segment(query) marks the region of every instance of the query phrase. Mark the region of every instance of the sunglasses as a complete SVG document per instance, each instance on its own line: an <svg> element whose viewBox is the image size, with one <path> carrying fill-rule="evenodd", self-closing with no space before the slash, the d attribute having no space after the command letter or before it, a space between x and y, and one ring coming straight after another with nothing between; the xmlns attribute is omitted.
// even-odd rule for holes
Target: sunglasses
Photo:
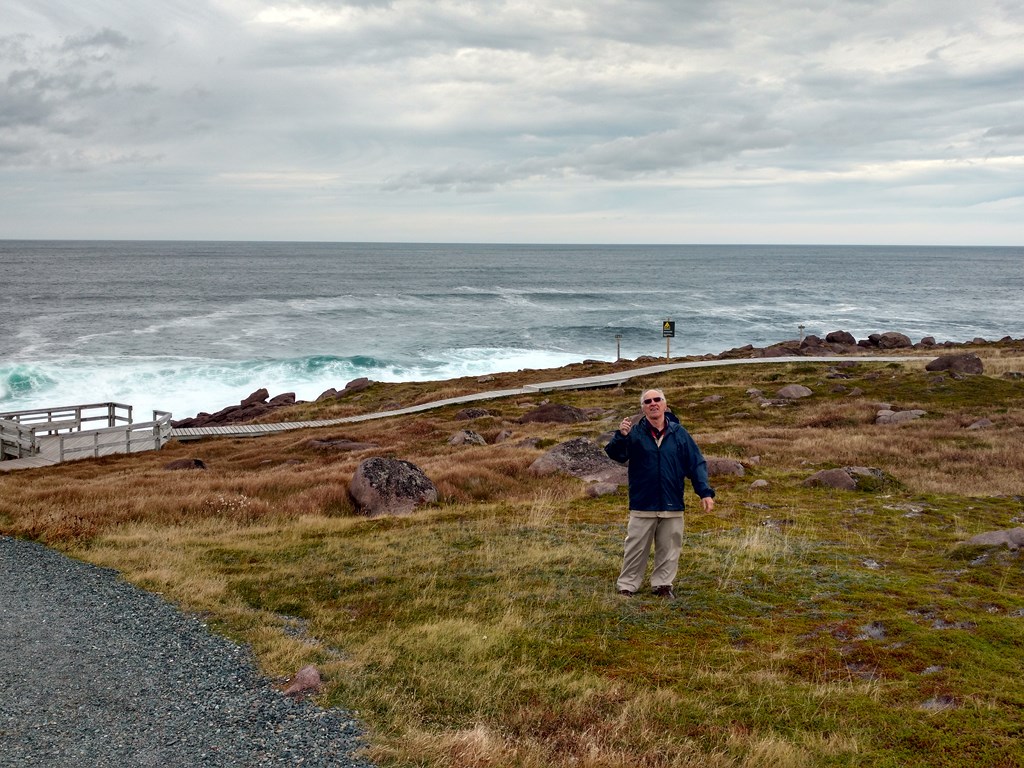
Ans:
<svg viewBox="0 0 1024 768"><path fill-rule="evenodd" d="M642 401L644 405L649 405L653 403L662 402L663 398L661 397L652 397L654 398L649 398Z"/></svg>

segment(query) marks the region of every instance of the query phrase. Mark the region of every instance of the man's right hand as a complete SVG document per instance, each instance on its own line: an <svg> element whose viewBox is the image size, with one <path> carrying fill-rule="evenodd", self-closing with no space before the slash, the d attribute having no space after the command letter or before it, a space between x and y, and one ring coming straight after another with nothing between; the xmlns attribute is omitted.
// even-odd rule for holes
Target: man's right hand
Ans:
<svg viewBox="0 0 1024 768"><path fill-rule="evenodd" d="M632 427L632 420L628 417L623 419L619 426L619 433L627 437Z"/></svg>

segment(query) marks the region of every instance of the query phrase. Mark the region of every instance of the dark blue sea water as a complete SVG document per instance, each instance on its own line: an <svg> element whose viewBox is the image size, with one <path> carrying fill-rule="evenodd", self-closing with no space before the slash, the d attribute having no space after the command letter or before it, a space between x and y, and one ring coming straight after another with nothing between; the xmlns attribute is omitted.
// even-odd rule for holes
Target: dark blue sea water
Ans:
<svg viewBox="0 0 1024 768"><path fill-rule="evenodd" d="M713 353L750 343L761 346L811 333L845 329L861 339L875 332L900 331L915 340L930 334L940 341L1024 336L1024 248L781 246L591 246L285 243L0 241L0 411L109 400L133 404L141 414L155 407L182 417L234 403L261 386L307 399L359 376L386 381L437 379L490 372L555 366L586 359L614 360L618 333L623 357L666 354L660 323L669 317L677 323L672 356Z"/></svg>

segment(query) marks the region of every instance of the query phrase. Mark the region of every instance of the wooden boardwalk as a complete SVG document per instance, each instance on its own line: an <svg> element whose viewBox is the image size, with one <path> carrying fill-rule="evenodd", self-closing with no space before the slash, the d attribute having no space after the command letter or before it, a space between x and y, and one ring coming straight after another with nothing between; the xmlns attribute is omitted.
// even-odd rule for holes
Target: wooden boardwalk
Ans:
<svg viewBox="0 0 1024 768"><path fill-rule="evenodd" d="M16 457L0 461L0 471L42 467L80 458L104 456L160 449L170 438L170 413L154 411L153 420L141 423L132 421L132 407L117 403L98 403L0 414L0 435L3 454ZM106 425L92 428L93 423Z"/></svg>
<svg viewBox="0 0 1024 768"><path fill-rule="evenodd" d="M519 388L484 392L439 400L408 407L347 417L307 421L186 428L169 428L161 438L147 437L107 444L99 443L95 433L124 432L124 428L83 431L70 435L38 437L39 453L33 456L0 461L0 471L52 465L61 461L58 441L62 444L65 458L88 456L99 456L157 449L168 439L187 441L218 437L256 437L288 431L333 426L403 416L453 405L564 390L617 386L633 379L680 369L757 364L867 362L876 363L925 361L919 356L844 355L815 357L791 356L770 358L690 361L657 365L594 376L559 380L526 385Z"/></svg>

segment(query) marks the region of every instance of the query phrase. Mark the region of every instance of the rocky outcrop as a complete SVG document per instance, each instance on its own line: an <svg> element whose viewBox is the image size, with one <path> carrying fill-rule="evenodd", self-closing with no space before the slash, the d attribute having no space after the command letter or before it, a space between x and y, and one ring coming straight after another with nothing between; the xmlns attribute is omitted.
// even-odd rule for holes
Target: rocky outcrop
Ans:
<svg viewBox="0 0 1024 768"><path fill-rule="evenodd" d="M319 402L326 400L343 398L352 394L363 391L371 385L373 381L365 377L360 377L347 383L344 388L340 391L334 388L327 389L317 397L316 401Z"/></svg>
<svg viewBox="0 0 1024 768"><path fill-rule="evenodd" d="M830 331L822 338L813 334L809 334L803 338L781 341L767 347L759 348L749 345L728 350L712 358L715 359L766 358L789 356L817 356L861 353L867 350L933 349L937 347L951 348L959 345L949 341L938 343L933 336L925 336L915 345L907 335L897 332L871 333L867 338L858 340L850 333L844 330ZM966 344L977 345L992 343L982 338L978 338ZM1010 337L1004 337L997 343L1009 343L1017 341Z"/></svg>
<svg viewBox="0 0 1024 768"><path fill-rule="evenodd" d="M595 441L585 437L580 437L555 446L533 462L529 468L530 473L536 476L544 476L560 472L591 482L623 484L627 483L627 470L625 466L613 461Z"/></svg>
<svg viewBox="0 0 1024 768"><path fill-rule="evenodd" d="M373 457L360 463L349 485L349 493L357 509L361 514L371 517L387 515L405 515L411 513L415 508L424 504L436 502L438 497L437 489L421 469L410 462L393 458Z"/></svg>
<svg viewBox="0 0 1024 768"><path fill-rule="evenodd" d="M240 401L239 405L229 406L213 414L202 412L194 417L173 421L171 426L183 428L230 425L248 422L265 415L275 409L292 405L297 402L294 392L280 394L271 399L267 388L261 388Z"/></svg>

